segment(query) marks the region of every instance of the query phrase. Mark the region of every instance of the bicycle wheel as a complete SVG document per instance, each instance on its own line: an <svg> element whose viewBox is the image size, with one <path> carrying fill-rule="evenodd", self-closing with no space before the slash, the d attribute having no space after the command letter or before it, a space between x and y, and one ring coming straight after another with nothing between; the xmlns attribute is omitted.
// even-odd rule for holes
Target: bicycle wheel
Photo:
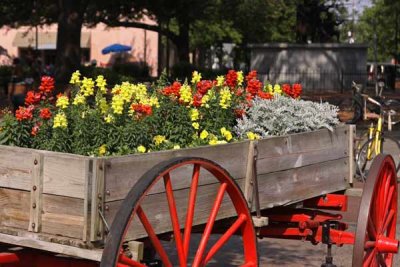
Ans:
<svg viewBox="0 0 400 267"><path fill-rule="evenodd" d="M356 156L356 171L360 176L363 182L365 181L368 174L369 167L371 162L377 155L376 151L374 147L375 145L375 139L370 139L364 143ZM384 153L391 154L395 162L397 176L400 168L400 143L396 140L390 137L383 137L381 143L381 153L386 152ZM368 148L370 148L370 154L368 157Z"/></svg>

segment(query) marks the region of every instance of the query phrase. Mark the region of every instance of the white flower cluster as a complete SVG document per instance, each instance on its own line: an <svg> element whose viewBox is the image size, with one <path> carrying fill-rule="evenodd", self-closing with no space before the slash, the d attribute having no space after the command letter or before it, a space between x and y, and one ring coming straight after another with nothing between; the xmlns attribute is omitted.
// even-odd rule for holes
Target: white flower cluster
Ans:
<svg viewBox="0 0 400 267"><path fill-rule="evenodd" d="M254 100L251 107L246 109L246 114L242 119L238 119L235 129L236 133L241 137L245 137L247 132L253 132L258 134L263 137L272 136L279 136L294 133L312 131L317 129L326 128L333 131L333 126L339 123L337 115L339 108L328 103L318 103L310 101L299 100L283 96L275 95L272 100L265 100L258 98Z"/></svg>

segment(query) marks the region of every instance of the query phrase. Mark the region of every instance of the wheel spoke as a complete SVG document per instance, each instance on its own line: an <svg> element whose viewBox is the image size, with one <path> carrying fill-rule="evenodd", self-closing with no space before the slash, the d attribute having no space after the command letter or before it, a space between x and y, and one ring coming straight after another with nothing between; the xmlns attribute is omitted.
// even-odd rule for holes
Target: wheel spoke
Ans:
<svg viewBox="0 0 400 267"><path fill-rule="evenodd" d="M216 199L213 206L207 223L202 237L200 243L199 247L196 253L193 264L193 267L199 267L202 261L202 258L209 238L215 221L217 215L225 192L227 187L227 183L222 183L218 191Z"/></svg>
<svg viewBox="0 0 400 267"><path fill-rule="evenodd" d="M119 262L120 264L124 264L125 266L136 267L145 267L147 266L140 263L129 258L122 253L121 253L119 258Z"/></svg>
<svg viewBox="0 0 400 267"><path fill-rule="evenodd" d="M363 267L369 267L371 264L373 260L374 259L377 252L377 249L375 248L371 250L365 255L363 262Z"/></svg>
<svg viewBox="0 0 400 267"><path fill-rule="evenodd" d="M382 254L378 253L377 257L379 264L378 266L385 267L387 266L385 260L386 259L384 259Z"/></svg>
<svg viewBox="0 0 400 267"><path fill-rule="evenodd" d="M172 267L172 265L168 257L168 256L163 247L148 219L141 207L139 206L137 209L137 214L145 229L153 245L155 250L156 250L165 266L170 267Z"/></svg>
<svg viewBox="0 0 400 267"><path fill-rule="evenodd" d="M370 240L376 240L377 233L375 227L374 222L373 222L370 214L368 217L368 236Z"/></svg>
<svg viewBox="0 0 400 267"><path fill-rule="evenodd" d="M200 172L200 166L199 164L195 164L193 170L192 181L190 189L188 206L187 210L187 214L185 227L183 240L183 244L184 254L187 262L187 258L189 250L190 239L192 226L193 224L193 220L195 208L196 199L198 183Z"/></svg>
<svg viewBox="0 0 400 267"><path fill-rule="evenodd" d="M210 250L205 258L204 263L205 264L206 264L230 238L239 228L246 220L246 215L242 214L239 217L231 226L226 232L214 245Z"/></svg>
<svg viewBox="0 0 400 267"><path fill-rule="evenodd" d="M180 231L180 227L176 205L171 181L169 173L168 173L163 177L164 179L164 184L165 186L168 203L174 235L177 251L180 264L181 267L185 267L186 265L185 253L184 253L181 233Z"/></svg>
<svg viewBox="0 0 400 267"><path fill-rule="evenodd" d="M392 221L394 219L395 211L392 209L391 209L388 215L385 219L381 232L381 234L385 235L383 234L386 232L389 225Z"/></svg>
<svg viewBox="0 0 400 267"><path fill-rule="evenodd" d="M389 190L389 192L386 199L384 209L384 218L386 219L388 215L388 212L392 210L392 209L389 208L392 202L393 198L394 191L395 187L396 186L392 185ZM384 230L383 229L384 227L383 226L380 232L381 234Z"/></svg>

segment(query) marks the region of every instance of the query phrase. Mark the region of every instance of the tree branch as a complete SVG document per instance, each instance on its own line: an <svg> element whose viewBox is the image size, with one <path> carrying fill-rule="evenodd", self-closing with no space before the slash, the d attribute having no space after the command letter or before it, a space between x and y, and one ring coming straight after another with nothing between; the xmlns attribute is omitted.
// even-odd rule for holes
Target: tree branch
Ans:
<svg viewBox="0 0 400 267"><path fill-rule="evenodd" d="M101 22L105 23L107 26L112 27L131 27L144 29L146 30L158 32L158 33L167 37L173 42L177 42L178 36L178 35L171 31L163 28L158 25L152 25L140 22L130 21L115 21L101 20Z"/></svg>

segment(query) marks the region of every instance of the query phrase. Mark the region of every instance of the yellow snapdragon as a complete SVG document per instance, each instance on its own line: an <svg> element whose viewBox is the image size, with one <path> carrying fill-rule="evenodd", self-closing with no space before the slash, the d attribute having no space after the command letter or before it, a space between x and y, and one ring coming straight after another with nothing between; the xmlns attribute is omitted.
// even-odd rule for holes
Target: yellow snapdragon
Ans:
<svg viewBox="0 0 400 267"><path fill-rule="evenodd" d="M161 135L158 135L154 137L153 140L156 145L159 145L166 141L166 137Z"/></svg>
<svg viewBox="0 0 400 267"><path fill-rule="evenodd" d="M94 95L94 86L95 84L92 78L88 78L84 77L82 81L81 88L80 86L80 91L85 97L89 96Z"/></svg>
<svg viewBox="0 0 400 267"><path fill-rule="evenodd" d="M180 96L179 100L185 103L191 103L192 101L192 92L190 86L186 84L182 85L179 92L180 92Z"/></svg>
<svg viewBox="0 0 400 267"><path fill-rule="evenodd" d="M78 93L75 97L72 104L75 105L82 105L86 103L86 98L82 95Z"/></svg>
<svg viewBox="0 0 400 267"><path fill-rule="evenodd" d="M221 133L225 138L228 142L233 138L232 135L233 134L229 131L225 129L227 128L224 127L220 129Z"/></svg>
<svg viewBox="0 0 400 267"><path fill-rule="evenodd" d="M207 130L203 130L200 134L200 138L203 140L207 138L209 135L208 131Z"/></svg>
<svg viewBox="0 0 400 267"><path fill-rule="evenodd" d="M282 94L282 90L280 85L279 84L275 84L273 89L273 93L276 94Z"/></svg>
<svg viewBox="0 0 400 267"><path fill-rule="evenodd" d="M68 122L65 114L61 112L61 113L56 114L54 118L53 124L53 128L67 128L68 124Z"/></svg>
<svg viewBox="0 0 400 267"><path fill-rule="evenodd" d="M141 145L137 147L137 151L140 153L145 153L146 152L146 148L142 145Z"/></svg>
<svg viewBox="0 0 400 267"><path fill-rule="evenodd" d="M217 82L217 86L223 86L225 81L225 80L224 76L220 75L222 76L217 76L216 80Z"/></svg>
<svg viewBox="0 0 400 267"><path fill-rule="evenodd" d="M191 122L192 121L197 121L199 118L199 113L198 109L194 108L193 107L190 111Z"/></svg>
<svg viewBox="0 0 400 267"><path fill-rule="evenodd" d="M104 119L106 123L112 123L114 120L114 116L110 114L108 114Z"/></svg>
<svg viewBox="0 0 400 267"><path fill-rule="evenodd" d="M246 134L248 139L252 140L256 140L260 139L260 136L259 135L252 132L247 132Z"/></svg>
<svg viewBox="0 0 400 267"><path fill-rule="evenodd" d="M104 144L100 146L98 150L99 157L100 156L102 156L106 154L107 150L107 146Z"/></svg>
<svg viewBox="0 0 400 267"><path fill-rule="evenodd" d="M220 100L219 105L220 105L222 109L226 109L230 106L231 102L232 96L230 89L228 87L224 87L220 92Z"/></svg>
<svg viewBox="0 0 400 267"><path fill-rule="evenodd" d="M174 150L182 148L179 146L181 145L174 145L173 148Z"/></svg>
<svg viewBox="0 0 400 267"><path fill-rule="evenodd" d="M242 85L244 80L243 71L238 71L237 74L237 83L240 87Z"/></svg>
<svg viewBox="0 0 400 267"><path fill-rule="evenodd" d="M81 74L79 70L75 71L72 75L70 80L70 84L76 85L75 84L79 85L81 81L80 82L80 78Z"/></svg>
<svg viewBox="0 0 400 267"><path fill-rule="evenodd" d="M192 78L191 83L193 84L197 84L197 82L201 81L202 76L200 75L202 74L196 71L195 70L192 74Z"/></svg>
<svg viewBox="0 0 400 267"><path fill-rule="evenodd" d="M192 125L193 128L197 130L198 130L200 126L198 122L193 122Z"/></svg>
<svg viewBox="0 0 400 267"><path fill-rule="evenodd" d="M103 96L101 99L100 97L100 99L95 102L97 102L97 106L98 106L102 114L106 114L108 111L109 107L107 101Z"/></svg>
<svg viewBox="0 0 400 267"><path fill-rule="evenodd" d="M67 96L63 95L58 97L56 103L56 107L60 107L58 108L64 109L68 107L69 103L69 98Z"/></svg>
<svg viewBox="0 0 400 267"><path fill-rule="evenodd" d="M106 85L107 86L106 80L103 75L99 75L98 77L97 75L96 82L96 86L99 88L100 92L104 94L107 93Z"/></svg>
<svg viewBox="0 0 400 267"><path fill-rule="evenodd" d="M124 105L124 100L122 96L118 94L119 95L114 95L112 98L111 104L111 108L112 108L114 113L117 114L121 114L123 113Z"/></svg>

